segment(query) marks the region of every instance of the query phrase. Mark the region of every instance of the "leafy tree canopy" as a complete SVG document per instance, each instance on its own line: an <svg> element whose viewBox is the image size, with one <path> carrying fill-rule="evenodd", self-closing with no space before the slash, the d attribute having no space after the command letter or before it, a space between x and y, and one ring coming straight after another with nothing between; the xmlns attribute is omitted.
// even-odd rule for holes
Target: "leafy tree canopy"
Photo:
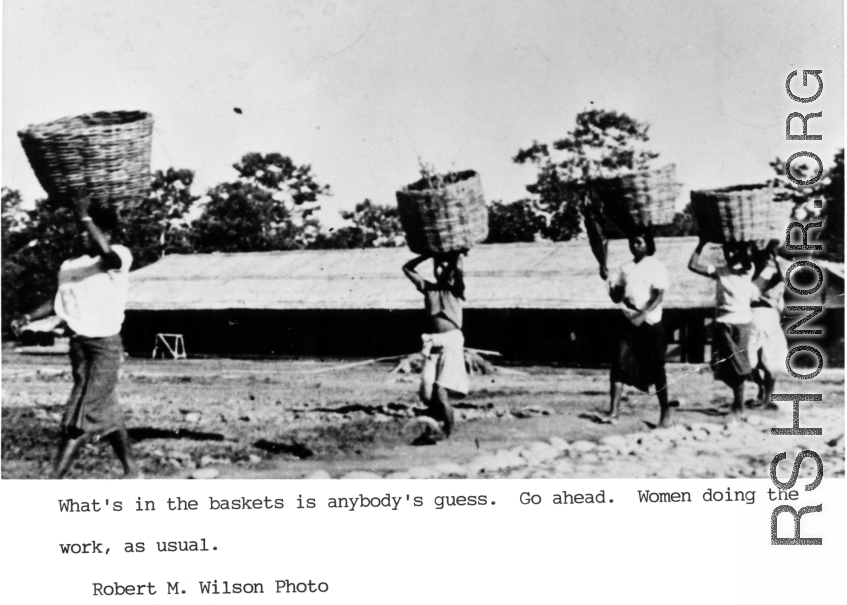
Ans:
<svg viewBox="0 0 847 605"><path fill-rule="evenodd" d="M190 170L169 168L166 172L156 171L152 176L150 195L143 202L121 211L121 222L123 226L122 241L134 254L133 270L154 262L166 254L181 253L188 253L192 251L186 217L199 198L190 191L195 173Z"/></svg>
<svg viewBox="0 0 847 605"><path fill-rule="evenodd" d="M647 150L644 145L648 140L648 125L637 121L625 114L606 110L593 109L577 114L575 128L564 137L549 144L534 142L530 147L520 150L512 160L520 164L532 163L538 170L536 182L527 186L527 190L536 196L538 213L546 221L541 231L544 236L555 241L568 240L581 232L580 211L584 210L591 193L591 179L614 177L624 171L648 170L652 161L658 157L658 153Z"/></svg>
<svg viewBox="0 0 847 605"><path fill-rule="evenodd" d="M500 201L494 201L488 208L489 224L489 233L485 243L535 242L537 236L545 226L544 218L538 214L533 199L522 199L508 204Z"/></svg>
<svg viewBox="0 0 847 605"><path fill-rule="evenodd" d="M266 154L249 153L233 166L239 175L236 181L218 185L209 191L209 200L201 217L193 223L191 238L196 252L241 252L297 249L306 247L314 241L319 231L319 223L312 215L321 196L330 195L329 186L320 184L314 180L309 165L298 166L289 158L277 153Z"/></svg>
<svg viewBox="0 0 847 605"><path fill-rule="evenodd" d="M810 242L820 239L824 246L823 257L836 262L844 262L844 148L836 153L832 165L825 169L824 173L818 181L809 185L797 185L786 176L784 160L777 158L770 164L776 175L773 181L775 187L777 201L793 203L792 218L805 224L812 222L823 222L822 231L810 230ZM807 181L813 178L818 171L817 163L805 157L801 157L791 163L791 176L800 181ZM823 202L821 208L815 208L815 201Z"/></svg>
<svg viewBox="0 0 847 605"><path fill-rule="evenodd" d="M2 253L4 257L12 251L6 247L12 244L15 237L15 233L21 230L26 219L26 215L21 207L22 199L18 191L3 187L2 190L2 240L3 244Z"/></svg>
<svg viewBox="0 0 847 605"><path fill-rule="evenodd" d="M277 153L271 153L264 156L258 153L248 153L242 157L241 161L233 165L242 182L254 184L269 191L290 195L291 202L297 206L311 202L317 202L320 195L329 195L330 189L328 185L321 185L315 181L311 173L311 166L307 165L297 166L290 158Z"/></svg>
<svg viewBox="0 0 847 605"><path fill-rule="evenodd" d="M366 199L355 206L355 211L341 211L342 218L352 224L327 232L321 232L311 247L324 249L333 248L348 248L393 247L405 245L404 233L400 222L398 209L394 206L386 206L374 203L370 199Z"/></svg>
<svg viewBox="0 0 847 605"><path fill-rule="evenodd" d="M13 315L30 310L56 294L58 271L63 261L80 253L74 216L72 210L48 199L38 201L32 211L20 211L20 196L18 192L5 189L3 193L2 323L5 332Z"/></svg>

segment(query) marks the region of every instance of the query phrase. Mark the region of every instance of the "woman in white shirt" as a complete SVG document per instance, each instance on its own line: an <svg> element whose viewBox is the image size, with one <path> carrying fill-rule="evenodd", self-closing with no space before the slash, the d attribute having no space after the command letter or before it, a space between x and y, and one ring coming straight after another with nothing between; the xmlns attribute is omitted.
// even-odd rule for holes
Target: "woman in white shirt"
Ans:
<svg viewBox="0 0 847 605"><path fill-rule="evenodd" d="M749 351L752 322L751 301L758 296L758 289L752 284L753 270L748 244L744 242L723 243L723 251L726 264L718 266L703 264L699 256L707 242L702 237L689 262L689 269L696 273L716 280L716 318L712 346L712 367L715 378L721 380L733 390L733 400L731 411L733 417L741 417L744 412L743 406L744 384L751 374Z"/></svg>
<svg viewBox="0 0 847 605"><path fill-rule="evenodd" d="M662 325L662 300L668 285L668 276L665 266L654 256L655 246L652 235L649 231L628 240L633 260L621 266L608 280L609 292L613 301L624 305L620 330L610 375L610 412L600 420L611 423L615 422L620 413L620 403L625 383L646 392L653 384L660 406L659 428L671 426L669 401L665 368L666 341Z"/></svg>
<svg viewBox="0 0 847 605"><path fill-rule="evenodd" d="M59 446L54 466L54 478L63 478L69 471L81 446L86 439L105 439L111 444L127 478L140 477L140 471L131 451L122 413L117 404L116 388L123 349L120 334L126 302L129 271L133 257L126 247L111 244L111 233L118 225L115 210L102 206L92 206L89 198L81 195L74 202L85 254L64 262L60 268L56 298L47 301L30 313L16 319L12 327L17 330L26 323L55 313L64 320L71 332L70 355L74 385L63 416Z"/></svg>

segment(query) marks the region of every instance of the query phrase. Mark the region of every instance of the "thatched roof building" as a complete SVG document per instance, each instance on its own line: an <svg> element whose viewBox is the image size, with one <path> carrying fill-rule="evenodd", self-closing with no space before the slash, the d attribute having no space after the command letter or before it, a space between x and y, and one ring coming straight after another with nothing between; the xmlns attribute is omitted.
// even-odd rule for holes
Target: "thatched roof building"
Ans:
<svg viewBox="0 0 847 605"><path fill-rule="evenodd" d="M295 309L420 309L420 296L402 275L401 265L414 256L405 248L375 248L375 249L181 255L169 256L132 274L128 306L130 310ZM598 274L597 264L586 241L559 243L482 245L473 249L465 260L467 294L466 309L615 309ZM657 242L657 256L668 268L671 285L665 296L665 308L711 308L714 303L714 283L687 271L687 262L697 242L696 238L660 238ZM613 240L609 246L609 267L615 267L631 258L626 240ZM420 271L429 273L429 265L424 263Z"/></svg>
<svg viewBox="0 0 847 605"><path fill-rule="evenodd" d="M124 338L138 350L151 349L156 332L184 332L189 353L290 354L388 354L416 347L420 330L421 296L404 277L400 267L413 256L406 248L220 254L174 255L132 273ZM467 294L466 309L466 335L470 345L523 355L560 356L567 340L583 356L587 348L605 352L612 322L620 313L609 298L587 240L562 243L483 245L474 248L465 260ZM678 341L685 340L685 333L702 329L714 306L715 283L686 269L697 238L658 238L656 254L669 270L670 285L664 300L666 322ZM609 268L616 267L631 258L626 240L612 240L609 245ZM720 262L717 249L707 250L713 262ZM833 295L828 303L843 306L842 297ZM420 272L432 275L429 263L423 264ZM694 347L701 347L706 338L696 337Z"/></svg>

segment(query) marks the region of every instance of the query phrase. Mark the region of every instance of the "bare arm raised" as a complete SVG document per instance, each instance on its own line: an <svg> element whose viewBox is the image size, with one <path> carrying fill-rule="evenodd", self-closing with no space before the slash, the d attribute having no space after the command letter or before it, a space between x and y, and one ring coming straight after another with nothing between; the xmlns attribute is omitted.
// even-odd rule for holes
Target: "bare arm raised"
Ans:
<svg viewBox="0 0 847 605"><path fill-rule="evenodd" d="M586 211L584 215L584 222L591 249L598 262L600 275L603 280L607 279L609 275L609 271L607 267L608 247L608 240L604 228L591 211Z"/></svg>
<svg viewBox="0 0 847 605"><path fill-rule="evenodd" d="M691 271L706 277L713 277L714 273L711 267L702 263L700 256L706 243L705 239L702 236L695 250L690 259L688 267Z"/></svg>
<svg viewBox="0 0 847 605"><path fill-rule="evenodd" d="M425 255L421 255L411 260L404 265L402 269L407 278L411 281L420 292L424 292L427 281L416 271L416 267L431 256L426 254Z"/></svg>
<svg viewBox="0 0 847 605"><path fill-rule="evenodd" d="M82 224L95 244L104 263L104 267L108 270L114 270L122 268L122 261L119 255L112 250L109 239L103 231L97 226L89 215L89 211L91 203L90 196L86 195L80 195L74 198L74 208Z"/></svg>

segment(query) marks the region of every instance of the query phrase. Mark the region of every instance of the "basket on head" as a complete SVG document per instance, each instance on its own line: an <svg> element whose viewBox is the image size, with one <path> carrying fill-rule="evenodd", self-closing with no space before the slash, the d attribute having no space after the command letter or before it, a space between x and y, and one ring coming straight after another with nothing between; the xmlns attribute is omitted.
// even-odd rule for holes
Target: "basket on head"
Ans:
<svg viewBox="0 0 847 605"><path fill-rule="evenodd" d="M722 243L761 240L780 236L780 230L784 234L788 213L784 211L787 204L774 201L774 192L771 184L756 184L735 186L722 189L691 191L691 210L699 235L714 243Z"/></svg>
<svg viewBox="0 0 847 605"><path fill-rule="evenodd" d="M605 218L621 231L626 237L640 232L649 225L664 225L672 223L676 212L675 205L681 186L675 179L675 165L671 164L656 170L634 172L611 178L595 179L590 182L595 201L599 203L599 210Z"/></svg>
<svg viewBox="0 0 847 605"><path fill-rule="evenodd" d="M150 114L139 111L96 112L95 113L63 118L46 124L32 125L17 134L39 182L50 197L67 201L78 192L89 193L96 202L118 206L133 204L146 196L150 188L150 162L153 120Z"/></svg>
<svg viewBox="0 0 847 605"><path fill-rule="evenodd" d="M469 170L432 178L423 178L396 193L400 220L406 235L407 244L414 254L440 253L470 249L474 245L484 240L488 234L488 211L484 199L479 175L475 171Z"/></svg>

